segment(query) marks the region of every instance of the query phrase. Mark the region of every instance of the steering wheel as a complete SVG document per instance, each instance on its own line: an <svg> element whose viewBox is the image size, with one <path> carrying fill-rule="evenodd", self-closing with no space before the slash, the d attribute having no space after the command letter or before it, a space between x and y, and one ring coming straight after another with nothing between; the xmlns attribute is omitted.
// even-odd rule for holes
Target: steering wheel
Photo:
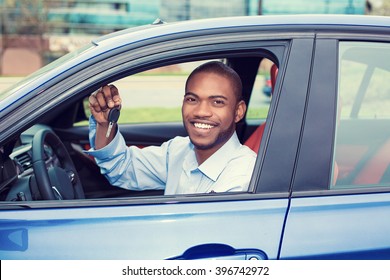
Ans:
<svg viewBox="0 0 390 280"><path fill-rule="evenodd" d="M44 128L35 133L32 143L32 158L34 174L42 199L49 200L76 199L81 199L85 197L81 183L75 167L63 143L54 132L48 128ZM45 145L51 147L61 166L53 166L47 167L45 159L47 158L45 150Z"/></svg>

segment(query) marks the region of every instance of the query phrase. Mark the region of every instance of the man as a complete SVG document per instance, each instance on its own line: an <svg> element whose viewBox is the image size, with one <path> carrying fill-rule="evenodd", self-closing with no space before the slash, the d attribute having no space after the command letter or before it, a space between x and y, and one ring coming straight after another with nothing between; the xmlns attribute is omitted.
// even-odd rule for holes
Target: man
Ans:
<svg viewBox="0 0 390 280"><path fill-rule="evenodd" d="M92 148L88 153L94 156L103 173L113 185L132 190L165 189L165 194L207 193L213 192L246 191L248 187L256 157L255 153L245 146L241 145L235 131L236 125L244 116L246 109L245 103L242 99L242 85L238 74L232 69L220 62L213 61L204 64L195 69L187 79L182 107L182 119L189 137L176 137L164 143L159 147L153 146L140 149L136 147L128 147L115 124L111 132L107 137L109 109L121 104L121 99L117 89L113 86L105 86L89 98L92 115L90 119L90 139Z"/></svg>

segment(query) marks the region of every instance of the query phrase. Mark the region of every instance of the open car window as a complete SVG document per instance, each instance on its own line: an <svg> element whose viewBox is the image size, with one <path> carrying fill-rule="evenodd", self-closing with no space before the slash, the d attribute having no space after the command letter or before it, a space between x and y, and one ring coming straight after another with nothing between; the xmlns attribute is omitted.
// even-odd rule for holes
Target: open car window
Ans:
<svg viewBox="0 0 390 280"><path fill-rule="evenodd" d="M184 94L185 83L190 72L198 66L210 60L201 60L199 61L176 64L160 67L124 77L111 82L119 89L123 103L119 120L120 130L128 146L136 146L141 149L151 146L159 146L177 136L188 136L183 126L181 110ZM100 172L93 157L85 154L91 148L84 132L84 139L64 140L66 146L76 150L71 152L73 161L76 166L85 195L78 198L89 199L100 199L118 197L122 198L157 196L163 196L163 190L137 191L131 191L112 186ZM250 145L246 142L250 136L255 133L260 124L264 125L272 99L266 93L268 84L270 68L273 62L265 58L257 57L254 68L253 79L244 81L243 85L247 94L244 99L250 100L246 117L238 125L237 132L240 142L245 145ZM26 200L26 201L42 199L38 185L35 181L35 175L32 162L33 152L33 145L32 141L37 131L42 128L50 130L49 126L42 126L38 125L24 132L16 144L11 158L15 163L15 168L19 168L19 178L9 191L3 193L3 200L10 201ZM63 166L56 153L56 148L45 142L44 152L47 168ZM232 64L244 68L243 64L248 58L242 61L235 57L232 62L225 58L214 59L228 64ZM75 123L74 130L88 132L88 120L83 120ZM88 119L91 114L88 107L88 98L92 91L85 96L83 103L84 114ZM261 141L261 137L255 137L256 148L250 147L256 154ZM57 194L62 192L54 186ZM67 199L61 195L55 198Z"/></svg>

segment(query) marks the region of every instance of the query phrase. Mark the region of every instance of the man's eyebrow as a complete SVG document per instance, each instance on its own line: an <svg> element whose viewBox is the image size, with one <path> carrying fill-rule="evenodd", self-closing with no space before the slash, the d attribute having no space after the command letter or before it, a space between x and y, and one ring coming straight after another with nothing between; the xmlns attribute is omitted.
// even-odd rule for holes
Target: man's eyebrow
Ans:
<svg viewBox="0 0 390 280"><path fill-rule="evenodd" d="M226 96L222 95L212 95L207 97L209 98L207 99L216 99L220 98L223 99L228 100L228 98ZM184 96L186 96L190 95L195 97L199 97L198 95L192 92L186 92Z"/></svg>
<svg viewBox="0 0 390 280"><path fill-rule="evenodd" d="M196 97L197 97L199 96L194 93L190 92L186 92L184 96L192 95Z"/></svg>
<svg viewBox="0 0 390 280"><path fill-rule="evenodd" d="M213 95L208 97L210 99L215 99L219 98L227 100L229 99L225 96L221 95Z"/></svg>

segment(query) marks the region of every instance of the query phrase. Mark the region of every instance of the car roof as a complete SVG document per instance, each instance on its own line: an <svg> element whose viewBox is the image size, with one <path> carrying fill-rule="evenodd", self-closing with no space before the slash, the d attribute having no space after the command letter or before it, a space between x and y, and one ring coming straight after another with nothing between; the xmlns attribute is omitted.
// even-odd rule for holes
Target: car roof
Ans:
<svg viewBox="0 0 390 280"><path fill-rule="evenodd" d="M271 27L275 29L288 27L305 30L311 27L320 28L336 28L361 27L390 27L390 18L383 16L349 15L306 15L275 15L253 16L228 17L194 20L168 23L158 20L154 24L122 30L99 38L93 41L94 44L99 45L114 44L116 45L132 43L138 40L186 32L191 32L205 30L225 28L232 28L253 26L262 27Z"/></svg>

